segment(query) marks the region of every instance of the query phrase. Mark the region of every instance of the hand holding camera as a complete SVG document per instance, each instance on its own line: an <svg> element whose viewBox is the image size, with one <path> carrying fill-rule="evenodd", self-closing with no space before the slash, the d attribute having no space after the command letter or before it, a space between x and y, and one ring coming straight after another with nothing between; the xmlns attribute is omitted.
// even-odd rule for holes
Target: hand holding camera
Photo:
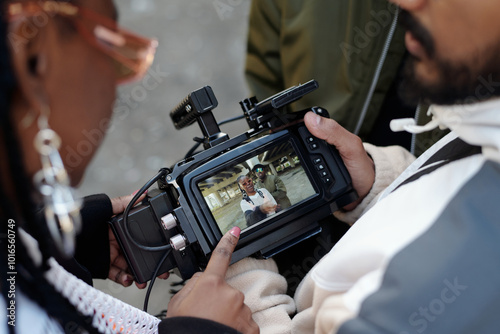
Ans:
<svg viewBox="0 0 500 334"><path fill-rule="evenodd" d="M345 210L351 210L355 208L369 192L373 185L375 178L375 169L373 160L367 154L359 137L348 131L334 120L320 117L311 112L304 115L304 121L311 134L320 139L324 140L329 144L336 147L352 179L353 186L359 196L358 200L344 207Z"/></svg>

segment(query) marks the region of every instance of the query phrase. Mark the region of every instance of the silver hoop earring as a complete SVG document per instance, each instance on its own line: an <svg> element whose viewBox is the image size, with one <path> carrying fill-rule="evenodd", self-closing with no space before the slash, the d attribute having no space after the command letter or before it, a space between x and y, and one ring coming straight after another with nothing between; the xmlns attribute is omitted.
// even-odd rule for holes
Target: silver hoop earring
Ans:
<svg viewBox="0 0 500 334"><path fill-rule="evenodd" d="M81 200L75 199L74 189L70 185L69 177L61 157L58 151L61 145L61 140L57 133L50 128L48 122L48 116L49 112L48 107L44 109L38 120L39 131L35 137L34 142L35 148L39 154L41 159L42 169L35 174L34 179L34 184L43 196L45 206L44 207L45 219L51 235L56 245L63 255L70 257L74 254L75 240L76 234L80 231L81 225L80 209L82 204Z"/></svg>

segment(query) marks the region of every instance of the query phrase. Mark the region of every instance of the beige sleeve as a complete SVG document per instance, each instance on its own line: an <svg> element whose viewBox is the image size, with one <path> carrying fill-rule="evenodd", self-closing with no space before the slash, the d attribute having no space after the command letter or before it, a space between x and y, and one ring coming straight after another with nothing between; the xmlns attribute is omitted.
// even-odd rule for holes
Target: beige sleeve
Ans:
<svg viewBox="0 0 500 334"><path fill-rule="evenodd" d="M273 260L259 260L252 258L246 258L230 266L226 276L226 280L230 285L244 293L245 297L245 302L252 311L254 320L259 326L261 334L273 334L290 333L291 327L291 317L295 312L295 304L292 298L286 294L287 287L287 283L284 277L279 274L276 264Z"/></svg>
<svg viewBox="0 0 500 334"><path fill-rule="evenodd" d="M344 304L343 299L345 291L334 292L321 289L314 282L309 273L299 287L295 295L295 299L298 313L293 317L292 324L292 334L312 334L335 333L344 322L356 316L357 315Z"/></svg>
<svg viewBox="0 0 500 334"><path fill-rule="evenodd" d="M334 214L338 219L352 225L356 221L377 202L379 195L416 159L412 154L402 147L398 146L379 147L364 142L365 149L374 161L375 167L375 181L369 193L355 209L347 212L343 211L337 211Z"/></svg>

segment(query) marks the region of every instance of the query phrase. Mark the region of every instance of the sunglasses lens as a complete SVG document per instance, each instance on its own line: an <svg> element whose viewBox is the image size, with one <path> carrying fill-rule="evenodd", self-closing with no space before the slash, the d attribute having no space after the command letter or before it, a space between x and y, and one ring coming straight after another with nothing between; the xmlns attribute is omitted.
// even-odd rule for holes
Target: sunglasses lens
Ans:
<svg viewBox="0 0 500 334"><path fill-rule="evenodd" d="M123 82L132 81L143 76L147 71L153 61L156 50L158 44L156 40L152 40L140 37L134 34L121 29L113 30L97 25L94 30L98 45L101 49L114 59L118 82Z"/></svg>
<svg viewBox="0 0 500 334"><path fill-rule="evenodd" d="M105 53L113 60L116 71L116 79L118 83L129 82L140 78L146 73L153 61L158 44L157 40L145 38L120 28L116 22L111 18L105 17L86 8L63 2L49 1L42 1L38 2L14 3L8 6L9 20L11 21L28 16L32 16L44 11L65 16L74 19L79 31L86 40L94 46Z"/></svg>
<svg viewBox="0 0 500 334"><path fill-rule="evenodd" d="M263 172L263 169L261 168L257 168L256 171L258 173Z"/></svg>

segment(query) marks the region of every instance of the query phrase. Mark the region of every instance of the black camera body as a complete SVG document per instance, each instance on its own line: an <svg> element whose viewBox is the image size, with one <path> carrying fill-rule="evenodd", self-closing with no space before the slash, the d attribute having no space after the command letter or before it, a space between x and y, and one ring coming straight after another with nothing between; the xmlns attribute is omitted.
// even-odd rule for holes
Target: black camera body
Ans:
<svg viewBox="0 0 500 334"><path fill-rule="evenodd" d="M242 230L239 242L232 256L232 264L248 256L268 258L320 232L319 220L357 199L357 195L352 186L350 177L336 149L311 135L302 121L305 112L284 113L282 108L318 87L316 81L312 80L306 84L293 87L259 103L254 97L240 102L251 130L231 139L220 131L211 111L218 103L209 86L191 93L180 105L171 112L171 116L178 129L198 121L204 136L204 150L177 163L170 169L162 169L157 180L158 188L149 192L145 201L111 221L111 225L136 280L140 283L150 280L153 276L176 268L182 278L187 279L206 266L212 252L223 235L234 226L239 226ZM280 198L275 199L278 205L274 213L264 214L260 221L249 223L245 215L259 209L258 202L269 200L272 190L264 190L263 184L252 170L256 164L265 166L267 177L280 180L286 189L287 205L279 205ZM243 175L255 179L254 189L262 189L253 197L257 203L244 199L236 178ZM324 108L312 107L313 111L323 116L329 117Z"/></svg>

